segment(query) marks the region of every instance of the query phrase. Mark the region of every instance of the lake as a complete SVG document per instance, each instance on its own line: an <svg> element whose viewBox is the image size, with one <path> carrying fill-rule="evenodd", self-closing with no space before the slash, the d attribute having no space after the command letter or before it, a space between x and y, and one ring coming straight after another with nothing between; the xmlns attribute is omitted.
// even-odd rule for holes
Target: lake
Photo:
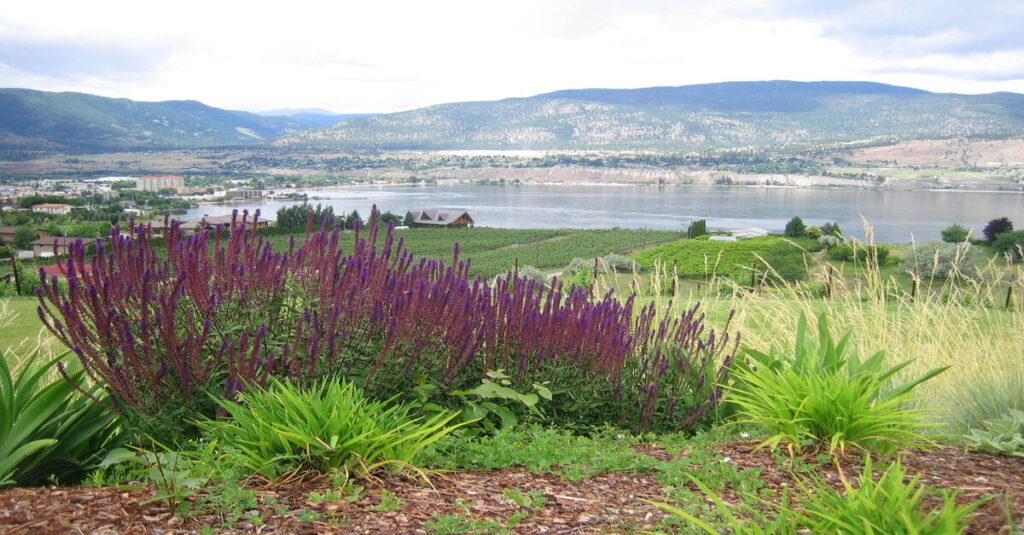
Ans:
<svg viewBox="0 0 1024 535"><path fill-rule="evenodd" d="M874 227L875 242L906 242L937 238L941 230L956 222L973 229L973 236L980 236L982 227L992 218L1008 216L1024 228L1024 194L1011 192L912 191L716 186L558 185L478 185L456 184L435 186L368 186L304 190L308 195L322 198L309 202L333 205L336 215L358 210L365 218L375 203L379 209L404 215L409 210L448 207L466 208L479 226L514 228L596 228L617 227L685 230L690 221L705 218L711 231L758 227L780 233L789 219L799 214L807 225L837 221L845 233L865 239L861 215ZM204 206L188 211L185 218L229 214L234 209L260 209L265 217L273 220L277 209L302 201L267 201Z"/></svg>

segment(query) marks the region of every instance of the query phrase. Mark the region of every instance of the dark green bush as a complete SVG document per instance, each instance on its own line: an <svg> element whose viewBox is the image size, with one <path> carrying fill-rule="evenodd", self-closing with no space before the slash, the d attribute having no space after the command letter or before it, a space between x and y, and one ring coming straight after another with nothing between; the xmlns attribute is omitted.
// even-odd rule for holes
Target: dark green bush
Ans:
<svg viewBox="0 0 1024 535"><path fill-rule="evenodd" d="M879 265L883 265L888 261L890 250L887 246L881 245L847 244L842 244L832 247L828 252L829 258L840 261L866 263L869 259Z"/></svg>

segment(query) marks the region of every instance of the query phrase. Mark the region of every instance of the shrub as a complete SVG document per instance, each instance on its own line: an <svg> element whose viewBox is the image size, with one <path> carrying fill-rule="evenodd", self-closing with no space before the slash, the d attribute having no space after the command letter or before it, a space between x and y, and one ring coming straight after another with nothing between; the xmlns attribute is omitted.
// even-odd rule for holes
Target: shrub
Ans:
<svg viewBox="0 0 1024 535"><path fill-rule="evenodd" d="M91 399L100 393L98 388L79 393L72 384L81 383L83 372L77 368L62 368L67 379L51 379L48 374L66 354L46 362L41 362L38 349L21 362L20 369L12 371L8 363L16 360L9 351L0 352L0 485L37 485L55 479L63 483L73 483L97 466L107 451L120 445L125 437L119 421L114 415Z"/></svg>
<svg viewBox="0 0 1024 535"><path fill-rule="evenodd" d="M627 273L631 272L638 267L636 261L631 258L621 255L612 253L599 258L599 267L603 267L606 270L617 272L623 272Z"/></svg>
<svg viewBox="0 0 1024 535"><path fill-rule="evenodd" d="M818 239L821 248L830 250L835 247L842 244L843 240L839 237L834 235L829 234L825 234Z"/></svg>
<svg viewBox="0 0 1024 535"><path fill-rule="evenodd" d="M867 245L854 243L837 245L829 249L828 256L834 260L840 261L865 263L869 261L878 265L883 265L888 261L890 250L888 247L881 245Z"/></svg>
<svg viewBox="0 0 1024 535"><path fill-rule="evenodd" d="M795 238L804 236L806 232L806 228L802 220L798 215L788 221L785 227L784 234L786 237Z"/></svg>
<svg viewBox="0 0 1024 535"><path fill-rule="evenodd" d="M1013 223L1006 217L1001 217L1001 218L990 220L984 228L983 231L983 235L988 244L993 244L998 236L1002 233L1012 231L1014 228Z"/></svg>
<svg viewBox="0 0 1024 535"><path fill-rule="evenodd" d="M1024 457L1024 411L1011 410L1003 417L984 422L984 429L973 429L964 437L969 446L985 452Z"/></svg>
<svg viewBox="0 0 1024 535"><path fill-rule="evenodd" d="M984 255L973 246L965 242L957 244L947 243L937 240L931 240L915 247L908 251L901 265L901 269L908 272L915 272L923 277L939 279L944 279L957 274L965 274L974 266L981 262Z"/></svg>
<svg viewBox="0 0 1024 535"><path fill-rule="evenodd" d="M822 225L822 231L825 236L833 236L837 237L842 238L842 233L838 223L834 222L829 222Z"/></svg>
<svg viewBox="0 0 1024 535"><path fill-rule="evenodd" d="M302 389L291 383L272 379L267 389L255 388L239 393L240 402L223 400L217 401L229 416L222 421L206 420L202 424L210 439L226 448L235 459L254 472L270 479L295 468L308 469L324 472L341 469L363 475L383 466L397 472L413 466L416 457L423 449L459 426L448 425L458 414L441 412L426 418L414 417L406 405L368 401L360 389L350 383L335 379L325 379Z"/></svg>
<svg viewBox="0 0 1024 535"><path fill-rule="evenodd" d="M806 446L825 447L830 452L843 451L850 446L873 451L888 452L926 442L919 433L921 411L906 407L916 386L942 372L947 368L934 369L917 378L895 386L888 385L895 374L909 365L910 361L886 368L884 352L879 352L864 361L847 354L851 341L850 332L836 343L831 336L825 315L820 315L818 323L818 342L814 342L809 333L806 318L802 316L797 328L795 349L791 356L770 355L746 349L753 363L739 367L734 375L736 383L730 389L730 401L738 407L738 412L744 421L766 427L772 435L761 446L777 447L783 441L799 448Z"/></svg>
<svg viewBox="0 0 1024 535"><path fill-rule="evenodd" d="M967 241L970 233L969 229L959 224L954 224L941 231L942 240L947 243L961 243Z"/></svg>
<svg viewBox="0 0 1024 535"><path fill-rule="evenodd" d="M518 267L518 272L510 271L497 276L492 282L493 283L500 279L507 278L517 273L519 279L531 281L540 285L546 285L549 281L549 277L539 269L533 266L527 265Z"/></svg>
<svg viewBox="0 0 1024 535"><path fill-rule="evenodd" d="M1024 230L1004 232L998 235L993 243L993 247L997 252L1005 254L1014 261L1020 261L1024 255Z"/></svg>
<svg viewBox="0 0 1024 535"><path fill-rule="evenodd" d="M824 236L824 233L821 227L815 225L811 225L806 227L805 232L806 237L812 239L817 240Z"/></svg>
<svg viewBox="0 0 1024 535"><path fill-rule="evenodd" d="M217 414L216 399L231 399L246 385L265 385L272 374L303 385L333 374L357 381L369 395L383 399L410 392L421 377L438 386L438 400L447 392L473 388L488 370L507 369L515 388L526 391L532 384L550 381L562 417L589 424L612 422L635 428L678 428L696 424L716 406L722 392L717 385L728 374L738 340L706 328L703 315L695 308L677 317L658 317L653 303L636 312L634 299L592 298L586 289L565 291L557 280L548 287L508 276L489 286L483 278L471 278L456 245L452 265L412 256L389 231L381 238L378 224L353 233L354 247L347 255L340 247L342 231L336 228L313 232L300 248L292 242L286 251L277 252L243 225L226 239L215 229L185 237L175 222L165 237L167 257L158 254L142 228L133 228L129 237L112 234L112 245L87 263L82 249L73 247L67 262L68 282L65 288L49 277L39 294L41 317L48 328L80 357L88 375L110 393L113 406L159 438L183 438L195 433L188 421Z"/></svg>

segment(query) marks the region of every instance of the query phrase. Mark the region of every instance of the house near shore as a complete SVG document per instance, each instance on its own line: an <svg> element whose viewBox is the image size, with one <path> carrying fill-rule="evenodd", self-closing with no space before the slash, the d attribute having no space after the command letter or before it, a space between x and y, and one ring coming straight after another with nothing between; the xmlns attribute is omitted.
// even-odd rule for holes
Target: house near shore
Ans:
<svg viewBox="0 0 1024 535"><path fill-rule="evenodd" d="M468 227L472 226L476 223L465 209L451 208L440 208L442 209L418 210L413 210L409 212L413 217L413 222L416 226L449 228L460 227Z"/></svg>
<svg viewBox="0 0 1024 535"><path fill-rule="evenodd" d="M212 229L220 226L227 227L231 227L233 215L224 215L222 216L204 216L198 219L186 221L181 224L181 229L188 230L197 231L209 228ZM268 228L272 222L262 218L254 222L251 215L244 222L246 228L257 228L255 229ZM243 216L240 214L234 218L234 226L241 227L243 223Z"/></svg>
<svg viewBox="0 0 1024 535"><path fill-rule="evenodd" d="M67 237L42 237L30 243L34 257L48 257L66 255L70 246L78 240L82 240L83 244L87 247L95 247L101 240L97 238Z"/></svg>

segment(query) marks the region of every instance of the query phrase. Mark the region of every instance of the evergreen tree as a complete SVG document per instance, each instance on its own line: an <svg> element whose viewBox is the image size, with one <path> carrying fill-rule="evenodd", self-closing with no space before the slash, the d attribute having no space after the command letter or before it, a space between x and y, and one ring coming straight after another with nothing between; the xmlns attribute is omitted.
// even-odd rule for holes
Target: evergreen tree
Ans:
<svg viewBox="0 0 1024 535"><path fill-rule="evenodd" d="M784 235L792 238L805 236L806 228L802 219L798 216L794 216L786 225Z"/></svg>

